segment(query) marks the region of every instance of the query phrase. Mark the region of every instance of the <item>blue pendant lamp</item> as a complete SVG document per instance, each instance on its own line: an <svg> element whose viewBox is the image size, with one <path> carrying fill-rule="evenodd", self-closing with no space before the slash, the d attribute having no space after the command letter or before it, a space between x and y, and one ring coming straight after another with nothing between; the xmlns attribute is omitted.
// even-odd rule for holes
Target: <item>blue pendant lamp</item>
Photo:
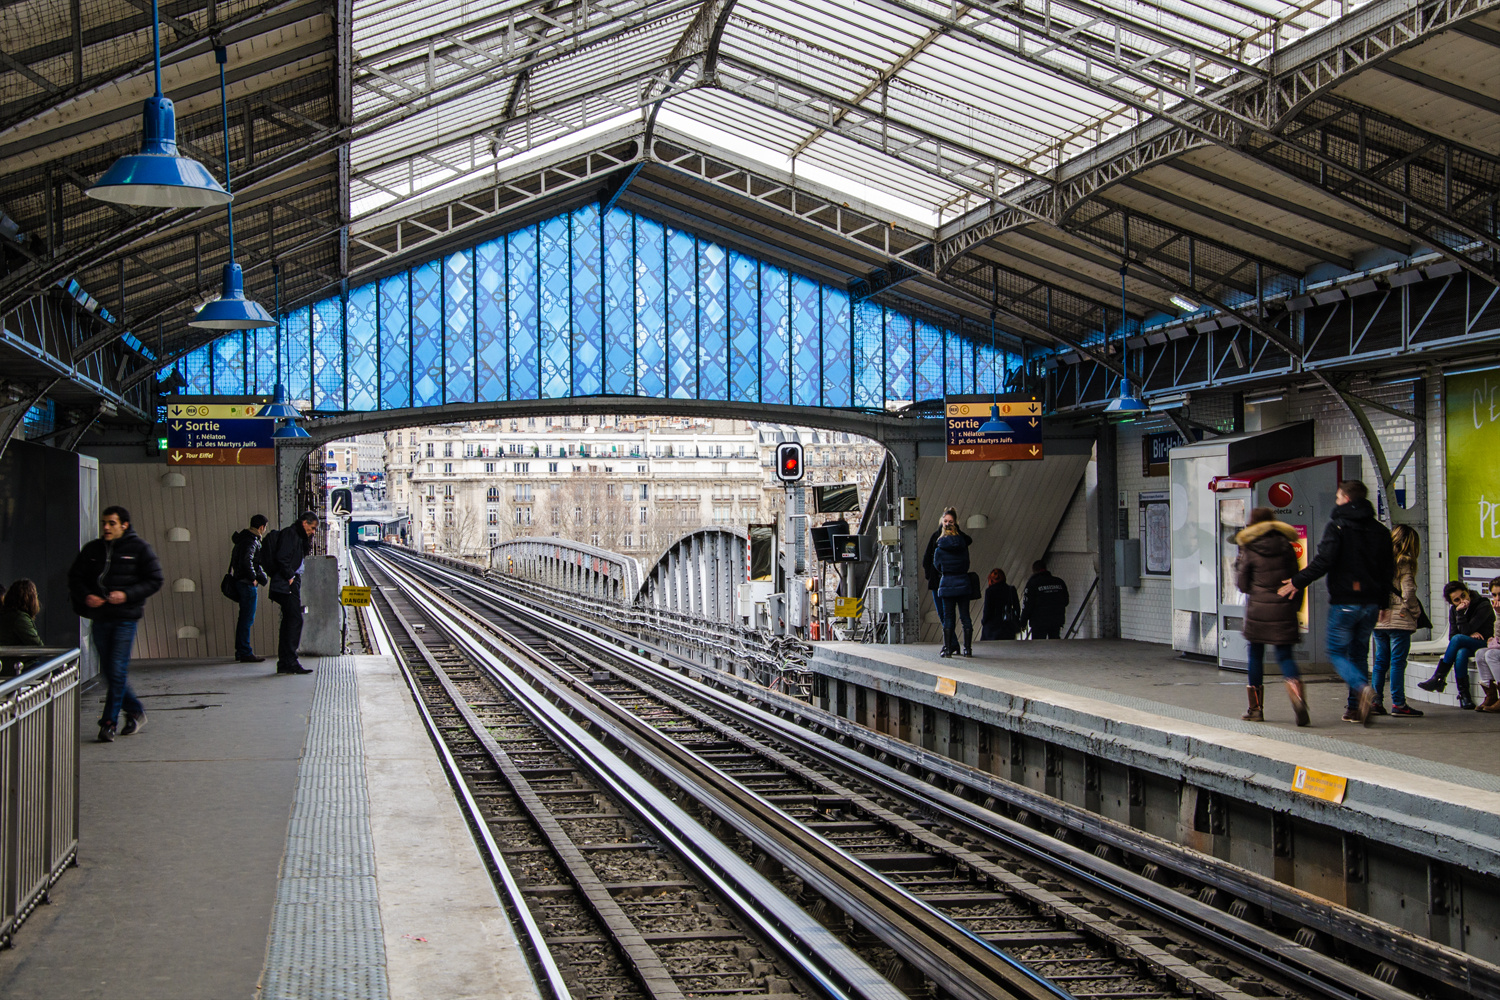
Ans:
<svg viewBox="0 0 1500 1000"><path fill-rule="evenodd" d="M272 403L261 409L259 416L287 420L287 424L273 433L273 438L288 438L309 437L310 433L296 424L297 419L300 415L296 408L287 400L287 394L282 383L278 382L275 386Z"/></svg>
<svg viewBox="0 0 1500 1000"><path fill-rule="evenodd" d="M226 204L228 218L229 261L223 268L221 297L203 305L187 325L195 328L226 331L261 329L276 326L276 321L257 303L244 297L242 268L234 261L234 238L232 201ZM232 191L227 110L227 88L225 74L227 51L223 46L216 46L214 51L219 67L223 119L226 183Z"/></svg>
<svg viewBox="0 0 1500 1000"><path fill-rule="evenodd" d="M1126 311L1126 268L1123 264L1120 270L1122 311L1121 322L1122 373L1118 395L1108 403L1104 410L1106 414L1133 417L1148 411L1146 404L1135 394L1128 375L1128 336L1125 329Z"/></svg>
<svg viewBox="0 0 1500 1000"><path fill-rule="evenodd" d="M155 66L155 94L144 103L141 153L122 156L85 192L90 197L111 203L168 208L195 208L221 205L230 202L231 194L217 182L203 165L178 153L173 102L163 96L158 4L153 0L151 8Z"/></svg>
<svg viewBox="0 0 1500 1000"><path fill-rule="evenodd" d="M980 433L991 434L1010 434L1014 433L1013 429L1010 424L1001 418L997 400L994 400L992 395L991 417L977 429ZM994 358L998 356L996 348L995 321L995 314L992 309L990 316L992 351L992 379L994 375ZM998 379L993 384L998 392Z"/></svg>

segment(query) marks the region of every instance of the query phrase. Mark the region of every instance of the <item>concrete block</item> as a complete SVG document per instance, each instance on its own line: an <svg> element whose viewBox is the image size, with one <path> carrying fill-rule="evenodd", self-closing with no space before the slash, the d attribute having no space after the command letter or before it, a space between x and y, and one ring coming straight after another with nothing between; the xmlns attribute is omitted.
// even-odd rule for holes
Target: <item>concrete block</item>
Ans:
<svg viewBox="0 0 1500 1000"><path fill-rule="evenodd" d="M301 586L302 599L307 610L300 650L302 654L329 656L342 654L343 607L340 603L340 574L338 560L332 556L314 556L307 559Z"/></svg>

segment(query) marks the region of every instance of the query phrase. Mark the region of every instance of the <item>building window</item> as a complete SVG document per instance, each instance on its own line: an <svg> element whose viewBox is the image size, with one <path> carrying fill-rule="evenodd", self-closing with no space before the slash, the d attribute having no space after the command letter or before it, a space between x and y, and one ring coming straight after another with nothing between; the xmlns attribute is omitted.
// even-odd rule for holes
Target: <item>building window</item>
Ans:
<svg viewBox="0 0 1500 1000"><path fill-rule="evenodd" d="M498 502L499 498L499 490L498 486L491 486L487 489L486 500L491 503Z"/></svg>
<svg viewBox="0 0 1500 1000"><path fill-rule="evenodd" d="M522 519L524 508L518 506L514 508L514 523L518 525L524 524Z"/></svg>
<svg viewBox="0 0 1500 1000"><path fill-rule="evenodd" d="M529 474L529 463L525 462L515 462L513 465L513 470L514 474Z"/></svg>
<svg viewBox="0 0 1500 1000"><path fill-rule="evenodd" d="M448 527L453 527L455 523L455 513L451 510L446 510L444 516L444 524Z"/></svg>
<svg viewBox="0 0 1500 1000"><path fill-rule="evenodd" d="M492 505L487 508L487 523L491 525L498 524L498 509Z"/></svg>
<svg viewBox="0 0 1500 1000"><path fill-rule="evenodd" d="M448 458L453 457L453 443L450 441L444 443L444 448L443 457Z"/></svg>
<svg viewBox="0 0 1500 1000"><path fill-rule="evenodd" d="M640 499L645 500L649 499L649 485L643 482L640 486Z"/></svg>
<svg viewBox="0 0 1500 1000"><path fill-rule="evenodd" d="M575 525L581 525L583 522L583 512L581 507L575 507Z"/></svg>
<svg viewBox="0 0 1500 1000"><path fill-rule="evenodd" d="M597 547L600 545L600 536L598 532L594 532L591 536L591 544Z"/></svg>
<svg viewBox="0 0 1500 1000"><path fill-rule="evenodd" d="M493 474L495 471L495 463L491 462L487 462L484 466L485 473L489 474Z"/></svg>
<svg viewBox="0 0 1500 1000"><path fill-rule="evenodd" d="M498 545L499 541L499 534L497 530L492 530L488 532L488 545L492 548Z"/></svg>
<svg viewBox="0 0 1500 1000"><path fill-rule="evenodd" d="M434 472L434 463L428 462L430 463L426 463L426 472L430 474Z"/></svg>
<svg viewBox="0 0 1500 1000"><path fill-rule="evenodd" d="M446 484L444 487L444 493L445 497L451 498L454 494L453 493L453 488L452 484Z"/></svg>
<svg viewBox="0 0 1500 1000"><path fill-rule="evenodd" d="M444 462L444 474L452 474L453 470L453 463L449 462Z"/></svg>
<svg viewBox="0 0 1500 1000"><path fill-rule="evenodd" d="M528 483L515 484L515 498L517 502L530 502L532 499L532 486Z"/></svg>
<svg viewBox="0 0 1500 1000"><path fill-rule="evenodd" d="M557 473L559 470L559 463L555 462L548 462L548 473Z"/></svg>
<svg viewBox="0 0 1500 1000"><path fill-rule="evenodd" d="M624 548L630 548L634 546L633 534L627 532L624 536Z"/></svg>
<svg viewBox="0 0 1500 1000"><path fill-rule="evenodd" d="M434 457L434 443L428 442L426 446L426 457L430 458Z"/></svg>
<svg viewBox="0 0 1500 1000"><path fill-rule="evenodd" d="M560 525L561 519L561 512L559 508L553 507L550 512L551 516L551 523L555 526Z"/></svg>
<svg viewBox="0 0 1500 1000"><path fill-rule="evenodd" d="M606 490L605 494L607 499L615 499L615 484L606 484Z"/></svg>
<svg viewBox="0 0 1500 1000"><path fill-rule="evenodd" d="M643 506L639 508L639 518L641 524L647 524L648 508Z"/></svg>

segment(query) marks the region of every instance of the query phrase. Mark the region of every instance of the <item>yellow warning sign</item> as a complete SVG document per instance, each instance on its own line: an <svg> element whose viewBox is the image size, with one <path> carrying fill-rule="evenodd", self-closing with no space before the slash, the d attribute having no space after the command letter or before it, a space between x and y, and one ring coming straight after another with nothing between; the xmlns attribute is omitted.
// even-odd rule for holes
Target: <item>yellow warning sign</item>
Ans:
<svg viewBox="0 0 1500 1000"><path fill-rule="evenodd" d="M943 677L938 677L935 684L934 691L940 695L951 696L956 693L956 680Z"/></svg>
<svg viewBox="0 0 1500 1000"><path fill-rule="evenodd" d="M856 618L862 616L863 604L863 598L851 597L836 597L835 602L835 617Z"/></svg>
<svg viewBox="0 0 1500 1000"><path fill-rule="evenodd" d="M1295 770L1292 785L1293 789L1309 796L1336 803L1342 803L1347 787L1346 777L1298 766Z"/></svg>
<svg viewBox="0 0 1500 1000"><path fill-rule="evenodd" d="M371 605L371 588L366 586L344 586L341 590L341 604L348 606L366 607Z"/></svg>

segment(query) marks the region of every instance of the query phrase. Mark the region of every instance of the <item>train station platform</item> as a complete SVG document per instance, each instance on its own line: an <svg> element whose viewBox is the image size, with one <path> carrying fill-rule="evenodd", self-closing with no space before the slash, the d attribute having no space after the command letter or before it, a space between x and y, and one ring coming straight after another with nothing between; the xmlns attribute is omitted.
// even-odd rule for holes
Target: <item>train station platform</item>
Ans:
<svg viewBox="0 0 1500 1000"><path fill-rule="evenodd" d="M139 733L106 745L92 742L103 688L93 686L82 697L79 866L67 872L15 937L14 948L0 953L0 995L10 1000L109 998L113 1000L312 1000L316 998L523 998L537 995L523 956L399 671L388 656L306 657L312 676L275 676L273 662L143 661L132 666L132 684L148 710L147 724Z"/></svg>
<svg viewBox="0 0 1500 1000"><path fill-rule="evenodd" d="M1055 746L1195 784L1273 811L1306 817L1479 871L1494 871L1500 856L1500 758L1494 754L1500 717L1408 699L1427 714L1420 718L1378 717L1369 728L1341 721L1348 690L1331 674L1308 678L1306 689L1312 725L1297 728L1279 676L1267 676L1264 723L1241 721L1246 706L1245 675L1180 657L1168 646L1125 640L976 642L974 658L940 658L937 643L894 646L820 642L812 666L817 673L862 689L902 698ZM1347 789L1338 805L1313 800L1292 787L1299 766L1347 779ZM1431 657L1410 664L1408 692L1431 671ZM843 714L855 716L855 696L845 692ZM879 725L866 701L867 725ZM974 747L950 749L972 757ZM939 725L938 744L948 729Z"/></svg>

